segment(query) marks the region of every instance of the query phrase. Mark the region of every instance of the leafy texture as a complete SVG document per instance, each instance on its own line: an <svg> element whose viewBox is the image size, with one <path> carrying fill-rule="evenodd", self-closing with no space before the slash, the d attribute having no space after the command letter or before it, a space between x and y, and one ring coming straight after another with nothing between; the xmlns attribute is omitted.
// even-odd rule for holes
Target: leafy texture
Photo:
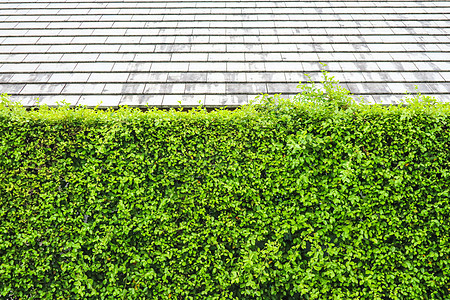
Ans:
<svg viewBox="0 0 450 300"><path fill-rule="evenodd" d="M4 99L0 107L0 298L8 299L450 299L450 134L449 106L429 101L412 101L411 106L385 108L378 106L357 105L347 100L347 93L341 90L333 97L324 98L328 104L309 100L307 92L293 100L265 96L259 105L249 105L235 111L220 110L209 113L200 108L189 112L122 109L102 111L63 106L58 108L43 107L29 111Z"/></svg>

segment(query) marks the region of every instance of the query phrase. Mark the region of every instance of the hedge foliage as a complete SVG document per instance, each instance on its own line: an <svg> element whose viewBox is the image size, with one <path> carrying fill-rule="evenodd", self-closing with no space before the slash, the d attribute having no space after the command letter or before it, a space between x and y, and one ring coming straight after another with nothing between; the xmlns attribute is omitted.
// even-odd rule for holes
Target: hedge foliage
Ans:
<svg viewBox="0 0 450 300"><path fill-rule="evenodd" d="M424 97L412 98L408 106L381 107L377 105L351 104L346 90L305 87L304 92L292 100L263 96L259 104L249 105L235 111L219 110L210 113L200 108L188 112L149 110L145 112L127 108L106 111L64 106L57 108L42 107L28 111L3 99L0 110L0 297L4 299L450 299L450 108Z"/></svg>

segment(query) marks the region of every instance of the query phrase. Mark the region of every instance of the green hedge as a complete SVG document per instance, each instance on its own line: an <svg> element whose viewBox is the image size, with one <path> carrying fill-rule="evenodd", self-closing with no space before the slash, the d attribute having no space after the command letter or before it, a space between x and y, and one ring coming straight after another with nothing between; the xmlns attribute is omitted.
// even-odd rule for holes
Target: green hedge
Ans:
<svg viewBox="0 0 450 300"><path fill-rule="evenodd" d="M189 112L150 110L146 112L124 108L106 111L64 107L27 110L4 101L0 107L0 297L4 299L450 299L450 109L446 105L415 102L407 107L344 105L332 101L320 104L313 101L291 101L264 96L260 105L249 105L235 111L220 110L209 113L200 108Z"/></svg>

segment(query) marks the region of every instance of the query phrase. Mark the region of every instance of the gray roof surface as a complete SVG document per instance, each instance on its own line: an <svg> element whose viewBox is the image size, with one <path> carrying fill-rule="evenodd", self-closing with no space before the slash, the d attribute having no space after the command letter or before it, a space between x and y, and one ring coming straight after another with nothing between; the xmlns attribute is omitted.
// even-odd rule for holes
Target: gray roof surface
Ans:
<svg viewBox="0 0 450 300"><path fill-rule="evenodd" d="M296 87L299 81L305 81L305 73L311 74L314 80L320 79L320 62L327 63L327 70L355 95L363 95L367 100L387 104L393 103L418 86L419 91L445 101L450 101L450 1L254 1L210 0L206 1L72 0L0 0L0 91L11 94L25 105L35 105L38 96L41 103L53 104L64 99L73 104L96 106L101 99L103 106L132 105L170 106L203 104L207 106L233 106L246 103L260 93L293 95L300 91Z"/></svg>

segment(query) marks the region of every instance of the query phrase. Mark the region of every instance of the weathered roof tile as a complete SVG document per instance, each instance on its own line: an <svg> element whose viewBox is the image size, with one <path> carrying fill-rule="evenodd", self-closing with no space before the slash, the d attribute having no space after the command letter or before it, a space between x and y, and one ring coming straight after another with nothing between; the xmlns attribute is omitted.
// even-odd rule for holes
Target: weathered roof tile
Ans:
<svg viewBox="0 0 450 300"><path fill-rule="evenodd" d="M11 94L26 105L35 105L37 96L44 103L53 105L65 98L73 104L94 106L103 99L102 106L131 105L171 106L204 104L211 107L241 105L261 93L296 95L298 82L307 80L304 74L311 74L314 80L319 80L320 62L326 63L333 76L358 96L362 95L372 102L396 103L406 91L413 92L416 84L419 91L450 102L450 3L446 1L317 1L295 0L285 1L253 0L184 0L154 1L132 0L45 0L37 2L29 0L0 0L0 91Z"/></svg>

